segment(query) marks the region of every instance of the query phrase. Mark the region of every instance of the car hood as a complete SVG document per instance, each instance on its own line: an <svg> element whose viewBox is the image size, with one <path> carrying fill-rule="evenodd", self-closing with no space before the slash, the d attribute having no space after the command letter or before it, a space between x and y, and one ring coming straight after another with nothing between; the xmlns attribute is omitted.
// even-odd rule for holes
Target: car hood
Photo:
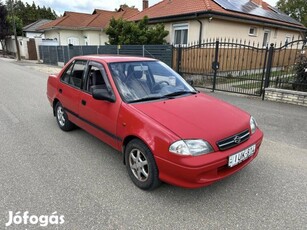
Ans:
<svg viewBox="0 0 307 230"><path fill-rule="evenodd" d="M159 101L155 101L143 103L131 104L134 107L174 133L182 139L189 139L202 138L212 143L240 132L249 128L250 115L236 107L224 102L220 100L204 94L198 93L199 94Z"/></svg>

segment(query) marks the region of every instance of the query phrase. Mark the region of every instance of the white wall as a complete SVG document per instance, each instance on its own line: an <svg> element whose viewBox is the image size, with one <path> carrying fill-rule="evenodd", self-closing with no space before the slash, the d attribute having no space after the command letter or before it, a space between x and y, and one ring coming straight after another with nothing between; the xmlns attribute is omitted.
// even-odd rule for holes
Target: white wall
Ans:
<svg viewBox="0 0 307 230"><path fill-rule="evenodd" d="M46 39L55 39L59 41L59 45L61 45L65 46L69 44L69 40L74 42L77 43L73 45L104 45L108 40L108 38L105 32L96 30L83 30L85 31L77 30L52 30L50 31L46 31L45 34Z"/></svg>
<svg viewBox="0 0 307 230"><path fill-rule="evenodd" d="M204 19L201 20L202 24L202 40L216 38L244 40L253 42L258 43L262 46L263 39L265 31L269 31L270 33L269 43L275 43L279 46L280 43L284 44L287 37L294 37L294 40L301 39L301 35L300 32L290 30L257 25L250 23L251 24L236 22L232 22L220 19L212 18L212 20ZM169 31L169 34L166 38L167 42L172 44L174 41L174 31L173 26L177 24L183 23L188 24L188 43L199 42L200 23L194 19L189 21L179 21L172 23L165 23L165 29ZM256 36L249 35L249 31L251 27L255 27L257 31Z"/></svg>
<svg viewBox="0 0 307 230"><path fill-rule="evenodd" d="M27 42L31 39L24 37L23 37L17 36L18 42L20 53L21 58L28 59L29 57L28 53L28 49ZM17 51L15 41L15 37L13 36L6 38L7 50L7 51L11 53L15 53L15 55Z"/></svg>
<svg viewBox="0 0 307 230"><path fill-rule="evenodd" d="M28 59L29 59L28 49L27 42L31 39L27 38L23 37L24 38L17 39L19 40L19 44L20 54L21 58Z"/></svg>

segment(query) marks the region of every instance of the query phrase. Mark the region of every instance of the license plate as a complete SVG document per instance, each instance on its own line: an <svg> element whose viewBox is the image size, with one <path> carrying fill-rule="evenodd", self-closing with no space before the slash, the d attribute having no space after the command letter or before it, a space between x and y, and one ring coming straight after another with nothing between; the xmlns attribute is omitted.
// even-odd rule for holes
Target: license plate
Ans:
<svg viewBox="0 0 307 230"><path fill-rule="evenodd" d="M229 167L233 167L238 164L247 159L255 153L256 147L256 143L248 148L237 153L233 155L229 156L228 165Z"/></svg>

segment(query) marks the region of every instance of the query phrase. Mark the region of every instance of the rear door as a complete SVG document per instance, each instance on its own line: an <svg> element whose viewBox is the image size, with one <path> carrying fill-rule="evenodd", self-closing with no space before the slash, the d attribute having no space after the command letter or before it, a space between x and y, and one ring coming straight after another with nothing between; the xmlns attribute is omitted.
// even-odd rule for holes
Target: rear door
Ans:
<svg viewBox="0 0 307 230"><path fill-rule="evenodd" d="M59 87L58 88L59 94L58 98L68 115L70 120L74 121L76 117L78 117L80 101L80 97L81 89L83 84L85 73L87 62L86 60L75 60L69 65L62 75L60 79Z"/></svg>

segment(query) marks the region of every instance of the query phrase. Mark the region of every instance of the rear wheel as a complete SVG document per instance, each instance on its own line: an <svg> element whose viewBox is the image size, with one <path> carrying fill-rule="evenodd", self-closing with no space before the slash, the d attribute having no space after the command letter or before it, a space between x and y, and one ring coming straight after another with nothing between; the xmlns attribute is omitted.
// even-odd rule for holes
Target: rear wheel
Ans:
<svg viewBox="0 0 307 230"><path fill-rule="evenodd" d="M158 170L152 153L150 149L141 141L137 139L135 139L129 142L125 150L125 160L128 173L131 179L136 186L144 190L152 190L158 187L161 183L158 176Z"/></svg>
<svg viewBox="0 0 307 230"><path fill-rule="evenodd" d="M60 102L57 102L55 109L56 119L59 126L63 131L69 131L73 129L75 127L73 123L68 120L68 117L63 107Z"/></svg>

